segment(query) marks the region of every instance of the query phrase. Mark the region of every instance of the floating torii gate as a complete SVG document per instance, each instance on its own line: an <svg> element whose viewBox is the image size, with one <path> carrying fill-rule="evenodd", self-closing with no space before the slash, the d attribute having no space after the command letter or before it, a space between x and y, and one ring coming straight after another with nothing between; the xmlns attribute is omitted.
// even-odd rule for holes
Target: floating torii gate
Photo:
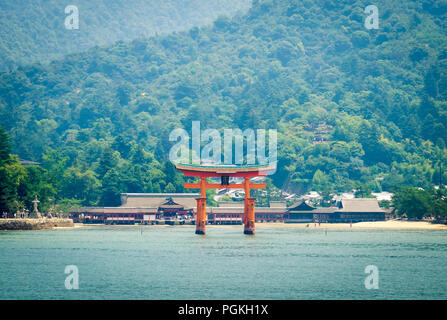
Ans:
<svg viewBox="0 0 447 320"><path fill-rule="evenodd" d="M206 189L218 189L222 188L229 189L244 189L245 193L244 206L244 234L255 234L255 215L254 206L255 198L250 198L250 189L266 189L266 183L255 184L250 182L250 178L260 176L265 176L275 168L271 166L261 166L249 165L245 166L227 165L215 166L184 164L175 164L176 169L182 171L185 176L194 177L200 177L199 183L185 183L183 188L194 189L200 189L200 197L196 199L197 203L196 224L196 234L205 234L206 214ZM239 184L229 184L230 177L240 177L244 178L244 182ZM206 182L206 177L221 177L221 184Z"/></svg>

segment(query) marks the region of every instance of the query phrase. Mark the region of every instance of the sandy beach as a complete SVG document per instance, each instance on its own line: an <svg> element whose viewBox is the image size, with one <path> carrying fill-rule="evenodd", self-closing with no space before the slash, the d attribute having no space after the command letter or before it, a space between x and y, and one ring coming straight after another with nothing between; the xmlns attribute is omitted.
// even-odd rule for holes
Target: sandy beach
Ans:
<svg viewBox="0 0 447 320"><path fill-rule="evenodd" d="M256 226L257 228L261 228L265 226L275 226L287 228L309 228L332 229L372 229L417 230L447 230L447 225L443 224L433 224L429 222L425 221L413 221L391 220L386 221L361 222L349 224L350 223L323 223L319 224L309 223L257 223Z"/></svg>

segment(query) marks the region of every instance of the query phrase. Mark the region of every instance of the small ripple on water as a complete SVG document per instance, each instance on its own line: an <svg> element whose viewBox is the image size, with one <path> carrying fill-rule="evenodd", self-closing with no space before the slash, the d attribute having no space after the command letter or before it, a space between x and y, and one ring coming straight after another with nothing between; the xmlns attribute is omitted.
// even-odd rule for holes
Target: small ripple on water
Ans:
<svg viewBox="0 0 447 320"><path fill-rule="evenodd" d="M122 298L137 299L227 299L232 298L247 299L374 299L378 298L399 299L418 298L447 298L447 265L442 261L447 261L447 232L427 232L367 230L330 230L327 234L322 230L317 230L261 228L254 237L242 235L241 228L237 227L211 228L205 237L195 236L193 227L177 228L144 228L142 234L140 229L120 227L108 228L96 227L66 230L0 233L0 270L10 270L7 275L0 273L0 299L118 299ZM365 278L364 267L372 263L379 267L381 278L381 289L377 291L365 290L363 283ZM76 293L64 289L64 267L74 263L79 269L81 289Z"/></svg>

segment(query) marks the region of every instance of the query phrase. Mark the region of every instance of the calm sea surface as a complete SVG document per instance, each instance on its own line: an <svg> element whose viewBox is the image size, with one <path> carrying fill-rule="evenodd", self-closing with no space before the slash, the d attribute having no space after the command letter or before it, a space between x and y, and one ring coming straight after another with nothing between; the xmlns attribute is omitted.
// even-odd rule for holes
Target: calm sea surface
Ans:
<svg viewBox="0 0 447 320"><path fill-rule="evenodd" d="M338 230L308 229L272 226L258 227L256 236L246 236L242 234L243 226L208 227L206 236L194 235L194 226L92 227L45 231L0 231L0 299L447 299L447 231ZM79 272L79 290L67 290L64 284L67 276L64 272L66 265L76 265ZM364 282L366 277L365 267L369 265L376 265L379 271L379 289L366 290Z"/></svg>

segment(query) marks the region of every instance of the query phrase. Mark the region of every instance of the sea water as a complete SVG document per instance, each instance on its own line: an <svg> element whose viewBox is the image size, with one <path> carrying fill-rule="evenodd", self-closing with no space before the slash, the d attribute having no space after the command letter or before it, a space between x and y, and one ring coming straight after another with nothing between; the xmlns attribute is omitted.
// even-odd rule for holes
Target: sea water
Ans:
<svg viewBox="0 0 447 320"><path fill-rule="evenodd" d="M256 236L243 235L243 226L225 226L207 227L207 235L194 235L194 226L92 226L69 229L34 231L0 231L0 299L447 299L447 230L375 230L307 228L286 227L279 225L257 227ZM365 272L365 268L370 265L377 266L377 289L368 289L364 281L370 274ZM74 274L65 273L66 266L76 266L79 288L73 289L66 285L68 277Z"/></svg>

